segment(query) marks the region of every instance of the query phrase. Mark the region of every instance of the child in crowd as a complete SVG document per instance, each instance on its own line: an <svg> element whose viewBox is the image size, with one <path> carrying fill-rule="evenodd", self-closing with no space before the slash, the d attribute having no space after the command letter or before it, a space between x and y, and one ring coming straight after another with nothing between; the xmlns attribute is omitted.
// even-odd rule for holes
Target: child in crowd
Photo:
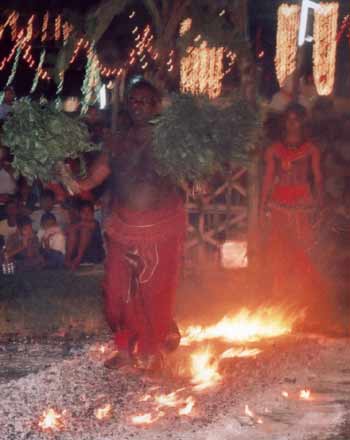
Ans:
<svg viewBox="0 0 350 440"><path fill-rule="evenodd" d="M101 263L103 260L105 255L104 251L101 231L99 223L94 219L94 208L92 203L87 201L82 201L80 207L80 222L70 225L67 230L67 247L65 265L72 270L76 270L81 263L89 263L94 264Z"/></svg>
<svg viewBox="0 0 350 440"><path fill-rule="evenodd" d="M43 261L40 252L40 248L38 239L32 227L32 222L29 216L21 216L17 218L17 231L9 236L6 245L4 252L6 259L10 261L15 261L17 268L24 270L31 270L41 268Z"/></svg>
<svg viewBox="0 0 350 440"><path fill-rule="evenodd" d="M5 244L9 236L17 231L16 219L18 212L18 205L16 199L12 198L6 203L5 208L5 219L0 221L0 237L2 237L3 244L4 242Z"/></svg>
<svg viewBox="0 0 350 440"><path fill-rule="evenodd" d="M64 266L64 262L66 249L66 238L61 228L57 223L56 217L51 213L44 213L41 219L41 228L38 233L38 237L41 245L41 253L44 259L44 264L46 268L52 269L61 268Z"/></svg>
<svg viewBox="0 0 350 440"><path fill-rule="evenodd" d="M56 202L55 197L55 193L51 190L44 190L41 195L40 200L40 209L33 212L31 216L33 223L33 229L37 232L40 228L42 215L46 213L52 213L56 218L58 225L63 228L66 222L64 211L61 206L55 203Z"/></svg>

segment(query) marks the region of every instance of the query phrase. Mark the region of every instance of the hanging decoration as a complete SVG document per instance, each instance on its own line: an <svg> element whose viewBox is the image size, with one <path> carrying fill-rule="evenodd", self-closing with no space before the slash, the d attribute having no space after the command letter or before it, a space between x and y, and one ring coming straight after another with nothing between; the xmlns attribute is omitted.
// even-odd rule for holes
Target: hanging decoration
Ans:
<svg viewBox="0 0 350 440"><path fill-rule="evenodd" d="M49 12L47 11L44 16L43 21L42 29L41 34L41 41L44 42L47 40L48 36L48 30L49 16Z"/></svg>
<svg viewBox="0 0 350 440"><path fill-rule="evenodd" d="M27 29L26 36L25 38L28 42L32 40L33 36L33 27L34 23L35 15L32 15L29 20L27 25Z"/></svg>
<svg viewBox="0 0 350 440"><path fill-rule="evenodd" d="M58 15L55 20L55 41L59 41L61 39L62 25L62 19L61 15Z"/></svg>
<svg viewBox="0 0 350 440"><path fill-rule="evenodd" d="M203 41L199 47L189 47L186 55L181 59L180 74L180 81L181 91L185 93L190 93L194 95L206 95L211 99L218 97L221 93L222 88L224 47L214 48L209 48L206 41Z"/></svg>
<svg viewBox="0 0 350 440"><path fill-rule="evenodd" d="M313 65L313 75L316 88L319 95L328 95L332 93L335 79L336 58L337 38L337 28L339 4L335 2L331 3L320 3L320 8L315 11L314 32Z"/></svg>
<svg viewBox="0 0 350 440"><path fill-rule="evenodd" d="M42 70L43 65L46 54L46 50L44 49L43 49L40 56L40 59L33 82L30 92L30 94L34 93L37 87L40 76L41 76Z"/></svg>
<svg viewBox="0 0 350 440"><path fill-rule="evenodd" d="M280 87L283 87L288 77L295 71L296 67L297 42L300 12L300 6L294 5L282 4L278 9L278 24L277 28L276 51L275 62L276 74Z"/></svg>
<svg viewBox="0 0 350 440"><path fill-rule="evenodd" d="M11 30L11 37L12 41L15 41L16 38L18 33L17 31L18 29L18 25L19 13L17 12L13 12L10 17L9 26L10 24Z"/></svg>
<svg viewBox="0 0 350 440"><path fill-rule="evenodd" d="M98 66L99 62L94 49L94 42L90 47L88 54L87 62L86 67L85 76L82 88L83 98L83 103L81 111L81 114L85 114L88 108L92 103L96 101L101 85L100 71Z"/></svg>
<svg viewBox="0 0 350 440"><path fill-rule="evenodd" d="M13 65L11 71L11 73L6 83L6 86L10 86L12 83L16 74L20 56L21 55L22 47L20 44L17 48L16 54Z"/></svg>

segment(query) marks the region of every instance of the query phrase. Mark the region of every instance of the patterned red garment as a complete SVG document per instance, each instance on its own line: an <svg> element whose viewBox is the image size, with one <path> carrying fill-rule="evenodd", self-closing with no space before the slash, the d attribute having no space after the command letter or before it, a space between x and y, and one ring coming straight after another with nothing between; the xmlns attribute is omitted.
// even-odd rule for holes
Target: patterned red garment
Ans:
<svg viewBox="0 0 350 440"><path fill-rule="evenodd" d="M107 251L105 285L105 306L107 318L110 325L116 332L115 339L118 351L132 351L137 344L138 355L146 355L155 353L162 347L173 324L173 311L179 272L182 256L186 225L186 217L183 203L177 196L169 198L163 206L152 211L137 212L122 208L113 211L106 223Z"/></svg>

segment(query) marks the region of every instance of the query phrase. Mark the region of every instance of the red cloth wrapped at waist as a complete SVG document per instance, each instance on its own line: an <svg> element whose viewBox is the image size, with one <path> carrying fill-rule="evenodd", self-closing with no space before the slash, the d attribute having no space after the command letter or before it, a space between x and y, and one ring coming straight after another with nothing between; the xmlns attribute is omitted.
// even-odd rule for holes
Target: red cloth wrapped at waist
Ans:
<svg viewBox="0 0 350 440"><path fill-rule="evenodd" d="M177 195L169 198L160 206L155 209L140 212L123 207L114 210L105 222L105 231L108 238L112 241L126 246L154 244L175 236L184 236L186 228L186 216L183 202Z"/></svg>
<svg viewBox="0 0 350 440"><path fill-rule="evenodd" d="M280 185L276 185L273 190L271 198L271 202L274 202L283 205L291 205L289 206L300 205L311 206L313 202L313 198L311 192L310 185L306 183L306 184Z"/></svg>

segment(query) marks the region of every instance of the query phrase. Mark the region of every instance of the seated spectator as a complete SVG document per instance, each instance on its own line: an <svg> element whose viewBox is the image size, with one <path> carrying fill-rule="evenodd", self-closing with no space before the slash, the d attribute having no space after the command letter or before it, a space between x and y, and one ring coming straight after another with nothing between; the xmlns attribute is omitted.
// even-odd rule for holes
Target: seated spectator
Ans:
<svg viewBox="0 0 350 440"><path fill-rule="evenodd" d="M29 185L27 181L24 177L20 177L18 181L18 190L16 195L18 202L19 211L21 215L30 215L34 211L37 199L32 185Z"/></svg>
<svg viewBox="0 0 350 440"><path fill-rule="evenodd" d="M40 248L38 239L32 227L32 222L29 216L21 216L17 218L17 231L9 236L6 245L5 251L8 260L17 262L16 263L17 268L24 270L30 270L42 267L43 260L40 254Z"/></svg>
<svg viewBox="0 0 350 440"><path fill-rule="evenodd" d="M66 250L66 238L62 230L58 225L55 216L51 213L46 213L42 215L41 224L41 228L38 233L38 237L41 245L41 253L44 259L44 263L45 267L52 269L64 267L64 262Z"/></svg>
<svg viewBox="0 0 350 440"><path fill-rule="evenodd" d="M70 226L67 230L67 248L65 266L75 271L81 263L89 263L94 264L101 263L105 257L101 231L99 223L94 219L94 209L93 204L87 201L82 201L80 208L80 219L79 223L70 225Z"/></svg>
<svg viewBox="0 0 350 440"><path fill-rule="evenodd" d="M5 147L0 147L0 220L5 217L5 205L8 200L16 193L17 186L9 160L9 156L8 151Z"/></svg>
<svg viewBox="0 0 350 440"><path fill-rule="evenodd" d="M16 220L18 212L18 205L17 200L13 198L8 201L5 206L5 219L0 221L0 236L2 237L5 244L7 240L10 235L16 232L17 228Z"/></svg>
<svg viewBox="0 0 350 440"><path fill-rule="evenodd" d="M52 213L56 218L58 225L64 228L66 222L66 217L64 211L60 205L55 203L55 193L50 190L44 190L41 195L40 200L40 208L32 213L31 217L33 221L33 229L37 232L40 228L42 215L46 213Z"/></svg>
<svg viewBox="0 0 350 440"><path fill-rule="evenodd" d="M3 122L11 111L13 102L14 102L15 98L15 94L14 89L10 86L6 86L3 91L4 92L4 96L2 104L0 104L0 122Z"/></svg>

